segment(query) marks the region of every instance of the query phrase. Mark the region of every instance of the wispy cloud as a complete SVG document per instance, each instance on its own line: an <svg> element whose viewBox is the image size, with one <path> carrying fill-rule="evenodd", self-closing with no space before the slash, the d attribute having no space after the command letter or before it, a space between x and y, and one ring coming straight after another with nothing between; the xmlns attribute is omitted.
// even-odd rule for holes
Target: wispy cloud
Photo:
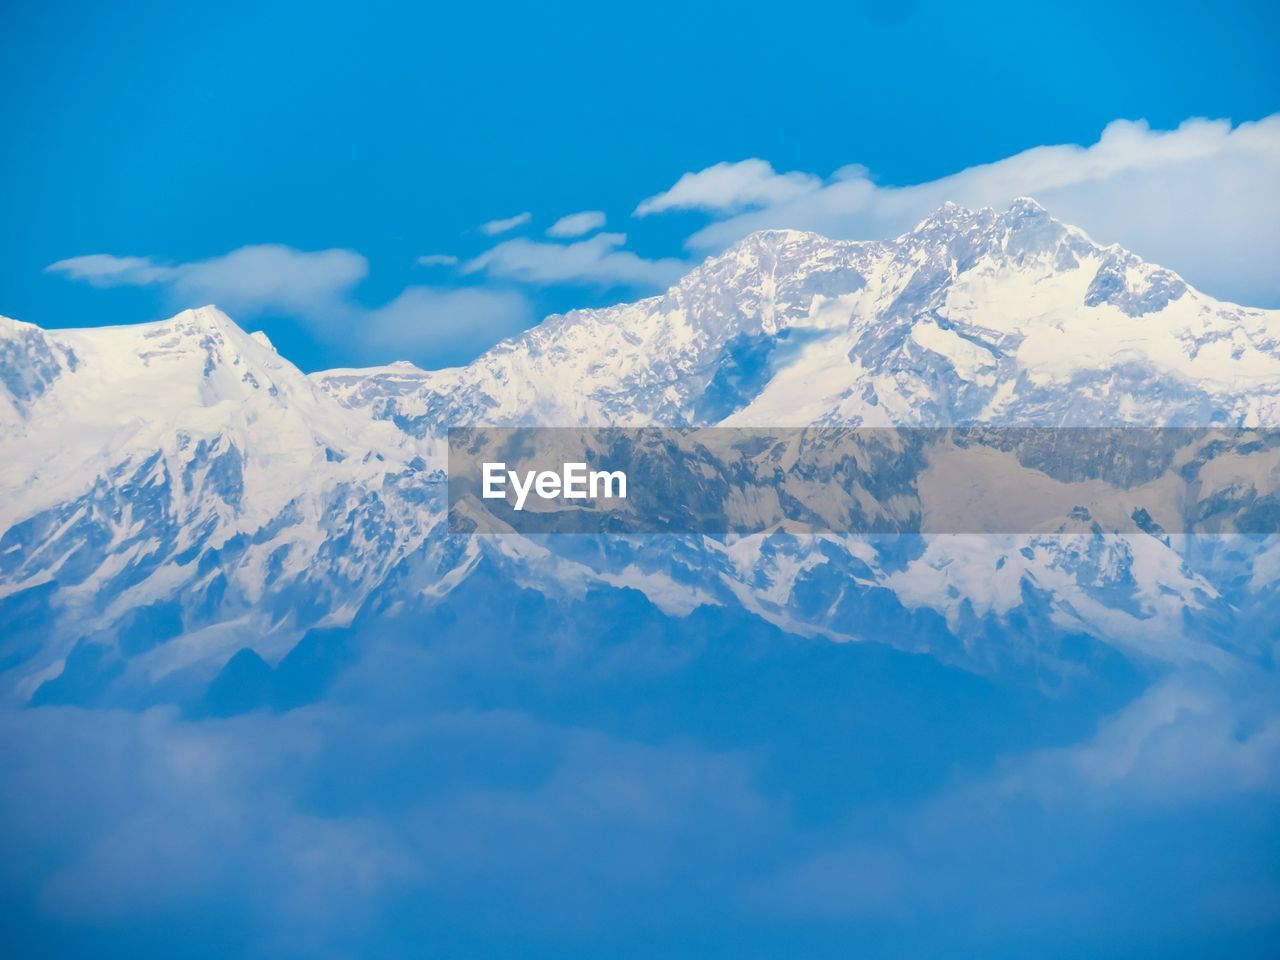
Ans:
<svg viewBox="0 0 1280 960"><path fill-rule="evenodd" d="M521 238L505 241L468 262L463 271L467 273L484 272L492 276L536 284L574 283L606 286L620 284L660 286L673 282L689 267L685 262L673 259L648 260L622 248L627 236L619 233L602 233L585 240L568 244L545 243Z"/></svg>
<svg viewBox="0 0 1280 960"><path fill-rule="evenodd" d="M601 211L583 211L564 216L555 222L546 232L548 236L559 238L571 238L581 236L603 227L606 223L606 215Z"/></svg>
<svg viewBox="0 0 1280 960"><path fill-rule="evenodd" d="M719 250L756 229L802 228L842 239L887 238L902 233L948 199L970 207L1002 207L1018 196L1033 196L1058 218L1082 227L1100 242L1118 242L1149 260L1176 269L1196 285L1217 296L1264 305L1280 305L1280 272L1274 268L1280 251L1280 114L1233 127L1229 121L1188 120L1172 131L1152 130L1146 123L1118 120L1108 125L1094 145L1041 146L929 182L903 187L878 186L863 166L846 166L824 181L810 174L777 174L763 159L716 165L682 177L670 189L639 204L638 216L680 209L703 209L721 218L690 236L686 246L699 251Z"/></svg>
<svg viewBox="0 0 1280 960"><path fill-rule="evenodd" d="M1047 943L1126 943L1141 929L1157 956L1210 936L1273 944L1277 916L1274 811L1280 785L1280 723L1272 678L1170 676L1108 719L1097 699L1113 699L1101 677L1044 697L1014 681L977 677L919 656L798 644L744 630L748 643L698 643L714 618L686 628L649 621L633 601L617 631L551 634L545 620L526 634L455 612L412 630L388 617L351 643L357 660L322 702L277 714L265 710L219 721L184 719L173 709L0 709L0 846L20 869L0 870L0 897L21 938L45 943L63 924L137 946L219 911L220 922L254 953L322 954L339 940L385 955L384 917L397 911L420 926L398 930L397 944L441 938L487 945L497 917L516 932L526 952L554 955L609 926L620 950L652 941L654 912L701 934L711 918L765 942L785 928L828 929L831 956L873 926L890 957L906 942L926 944L928 954L990 955L992 945ZM773 709L741 723L742 691L784 706L806 692L804 710ZM679 644L680 656L655 656L654 635ZM709 670L727 696L702 696Z"/></svg>
<svg viewBox="0 0 1280 960"><path fill-rule="evenodd" d="M822 180L814 175L803 173L778 174L768 162L758 159L748 159L738 162L721 162L697 172L684 174L669 190L643 200L634 211L638 217L675 210L697 209L721 213L734 212L751 207L783 204L821 189Z"/></svg>
<svg viewBox="0 0 1280 960"><path fill-rule="evenodd" d="M1277 900L1272 872L1263 859L1244 852L1230 880L1212 880L1212 893L1202 887L1203 871L1177 867L1249 836L1249 821L1214 820L1208 812L1271 805L1280 794L1280 722L1272 679L1187 673L1160 680L1122 710L1100 722L1094 737L1063 747L1049 747L1003 757L990 775L963 777L915 803L899 805L889 817L852 818L799 862L792 862L756 890L752 900L765 912L826 921L897 913L908 906L917 911L943 910L990 922L1009 932L1078 922L1082 908L1103 924L1124 929L1128 913L1142 909L1142 900L1129 900L1122 876L1131 871L1160 877L1162 899L1180 902L1165 918L1168 925L1229 925L1274 924ZM1066 864L1094 879L1089 893L1061 869ZM1106 855L1104 837L1123 838L1121 856ZM1167 874L1149 868L1157 862L1175 868ZM1170 842L1172 821L1180 824L1177 840ZM1042 909L1019 917L1033 903ZM1225 915L1228 902L1239 910Z"/></svg>
<svg viewBox="0 0 1280 960"><path fill-rule="evenodd" d="M896 187L878 186L864 166L848 165L826 179L804 171L779 173L761 158L718 164L682 176L670 188L639 203L638 217L682 210L703 210L713 220L685 240L687 250L713 252L756 230L777 227L805 229L844 239L886 238L905 231L948 199L970 207L1003 206L1017 196L1032 195L1060 219L1081 226L1102 243L1118 242L1147 259L1175 269L1210 294L1254 305L1280 306L1280 132L1279 114L1252 123L1190 120L1171 131L1153 130L1144 122L1116 121L1107 126L1095 144L1043 146L925 183ZM370 269L364 256L347 248L310 251L262 243L203 260L175 264L151 257L99 253L57 261L47 271L100 287L131 286L161 288L176 307L214 302L237 314L278 313L296 316L332 343L349 346L354 357L366 357L369 341L425 352L433 328L450 344L461 344L468 329L480 337L507 333L528 320L528 302L517 292L467 285L411 288L379 307L360 306L354 292ZM662 287L676 281L689 264L678 258L647 259L625 248L625 233L587 234L605 225L604 213L588 209L559 218L546 233L570 243L509 238L468 261L439 252L418 258L423 267L463 266L462 273L527 284ZM532 221L530 212L482 224L480 232L495 237ZM458 311L476 309L478 320L468 326Z"/></svg>
<svg viewBox="0 0 1280 960"><path fill-rule="evenodd" d="M97 254L58 261L45 269L99 286L141 286L161 284L169 288L174 298L186 305L214 302L228 309L253 313L271 311L309 313L325 309L344 296L368 273L367 259L352 250L336 249L308 252L281 245L269 244L242 247L220 256L193 262L165 265L146 257Z"/></svg>
<svg viewBox="0 0 1280 960"><path fill-rule="evenodd" d="M532 217L531 212L524 212L507 218L491 220L480 225L479 230L486 235L493 236L508 232L531 221Z"/></svg>
<svg viewBox="0 0 1280 960"><path fill-rule="evenodd" d="M518 291L471 287L455 288L415 286L406 289L391 302L360 315L360 335L367 340L366 348L383 355L408 352L413 355L429 354L436 362L447 365L468 361L493 344L521 332L533 322L531 305Z"/></svg>
<svg viewBox="0 0 1280 960"><path fill-rule="evenodd" d="M148 258L132 256L119 257L108 254L92 254L62 260L49 265L45 272L60 273L72 279L83 281L99 287L108 287L124 285L146 285L163 281L173 276L174 268L157 264Z"/></svg>
<svg viewBox="0 0 1280 960"><path fill-rule="evenodd" d="M467 361L495 342L524 329L532 321L530 303L517 291L477 287L410 287L382 306L370 307L358 301L354 288L369 273L367 259L354 251L338 249L308 252L281 245L246 246L220 256L186 263L164 264L147 257L97 254L58 261L46 270L98 286L160 286L174 309L214 303L241 318L276 312L294 317L323 341L340 346L357 361L375 361L410 358L433 364ZM457 263L456 257L422 258L433 263Z"/></svg>

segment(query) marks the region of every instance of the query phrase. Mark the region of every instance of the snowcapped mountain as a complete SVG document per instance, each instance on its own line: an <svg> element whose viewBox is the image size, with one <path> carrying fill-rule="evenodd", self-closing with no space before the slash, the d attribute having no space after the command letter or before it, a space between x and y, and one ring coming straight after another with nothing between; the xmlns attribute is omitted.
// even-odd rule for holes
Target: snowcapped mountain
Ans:
<svg viewBox="0 0 1280 960"><path fill-rule="evenodd" d="M426 373L406 365L316 375L321 386L345 403L395 421L412 434L429 434L442 423L593 425L712 424L787 426L829 423L895 426L968 422L1029 424L1272 425L1280 421L1280 331L1275 312L1242 308L1205 297L1167 269L1151 266L1118 247L1100 247L1079 230L1060 223L1028 199L1001 213L946 206L891 243L836 241L792 230L756 233L693 271L663 296L600 310L580 310L553 318L462 368Z"/></svg>
<svg viewBox="0 0 1280 960"><path fill-rule="evenodd" d="M218 310L203 307L158 324L54 332L3 319L3 372L0 475L0 587L13 618L34 604L44 613L30 623L53 638L31 650L32 680L58 668L72 643L86 636L193 635L190 651L217 656L224 638L233 653L247 627L270 652L272 632L283 630L286 649L305 626L349 619L371 583L420 542L434 520L422 507L432 486L419 446L389 424L376 422L335 402L256 334L248 336ZM168 644L155 650L150 669L167 670L166 660L189 655Z"/></svg>
<svg viewBox="0 0 1280 960"><path fill-rule="evenodd" d="M797 425L1098 424L1280 426L1280 313L1220 303L1118 247L1102 247L1026 200L1002 212L944 207L907 234L889 242L843 242L792 231L759 232L701 265L661 297L553 317L464 367L427 373L407 364L306 375L209 306L154 325L51 331L0 319L0 618L8 623L0 682L10 698L176 700L199 695L242 647L275 663L310 629L427 611L470 578L534 590L557 603L581 603L590 592L632 588L673 618L706 604L748 611L797 634L884 641L979 665L1019 659L1064 668L1071 638L1087 637L1147 658L1215 662L1271 656L1275 641L1248 624L1280 622L1272 578L1280 553L1266 538L1058 537L458 538L444 530L444 431L449 425Z"/></svg>

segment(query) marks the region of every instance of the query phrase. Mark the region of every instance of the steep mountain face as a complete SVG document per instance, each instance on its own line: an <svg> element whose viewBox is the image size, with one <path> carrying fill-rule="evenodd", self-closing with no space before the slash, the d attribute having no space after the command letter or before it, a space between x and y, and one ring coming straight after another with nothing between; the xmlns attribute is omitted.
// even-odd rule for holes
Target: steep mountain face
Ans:
<svg viewBox="0 0 1280 960"><path fill-rule="evenodd" d="M841 242L787 230L756 234L696 269L662 297L555 317L462 368L427 373L407 364L305 375L211 307L145 326L56 331L0 320L0 616L9 626L0 658L0 683L10 698L51 700L184 699L199 696L239 649L246 648L275 663L310 629L429 611L461 583L478 576L532 590L569 606L593 591L633 588L673 618L705 606L747 611L792 632L844 640L878 640L985 668L1013 661L1069 673L1083 641L1113 645L1143 658L1225 663L1273 656L1280 605L1268 574L1280 557L1271 539L1070 536L1040 537L458 538L444 531L443 434L448 425L790 425L1099 424L1280 426L1280 314L1219 303L1120 248L1099 246L1026 200L1001 213L946 207L894 242Z"/></svg>

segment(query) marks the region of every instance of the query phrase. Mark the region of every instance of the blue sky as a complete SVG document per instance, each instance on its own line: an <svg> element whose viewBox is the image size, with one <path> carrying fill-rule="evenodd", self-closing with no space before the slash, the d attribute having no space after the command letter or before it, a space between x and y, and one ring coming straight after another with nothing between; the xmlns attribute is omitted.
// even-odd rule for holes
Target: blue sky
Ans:
<svg viewBox="0 0 1280 960"><path fill-rule="evenodd" d="M1280 304L1271 280L1280 210L1276 127L1240 127L1280 111L1276 14L1264 3L1182 4L1081 3L1044 10L1040 4L736 4L733 15L679 4L511 6L136 3L125 8L59 2L6 8L0 42L6 148L0 156L0 313L50 326L148 321L212 298L248 327L260 327L303 369L409 358L427 366L460 361L551 311L645 296L748 227L789 224L852 236L890 233L938 197L974 202L1032 190L1055 213L1176 269L1213 294L1263 305ZM1113 126L1107 170L1081 173L1099 156L1066 153L995 168L988 182L938 180L1045 145L1094 145L1114 120L1146 121L1148 127ZM854 180L856 191L934 183L890 216L873 201L852 215L834 187ZM720 168L731 180L706 178L635 217L637 206L692 173L749 159L761 166ZM1175 141L1156 136L1196 117L1231 121L1224 127L1195 127ZM90 255L146 259L79 261L50 272L49 265ZM1135 200L1124 179L1136 169L1147 192ZM492 235L481 224L530 217ZM546 234L565 215L594 214Z"/></svg>

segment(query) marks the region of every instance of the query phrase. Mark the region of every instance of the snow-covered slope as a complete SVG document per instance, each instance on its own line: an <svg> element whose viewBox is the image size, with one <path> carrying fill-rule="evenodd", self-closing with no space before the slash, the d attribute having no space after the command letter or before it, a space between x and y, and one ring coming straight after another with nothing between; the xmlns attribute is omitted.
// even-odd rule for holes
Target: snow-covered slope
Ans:
<svg viewBox="0 0 1280 960"><path fill-rule="evenodd" d="M55 663L72 639L133 621L140 609L171 624L175 633L216 632L228 622L249 620L258 632L293 628L349 617L369 587L404 553L417 545L434 521L427 492L435 486L425 464L431 450L392 427L338 404L274 350L261 334L247 335L218 310L206 306L160 323L85 330L46 331L10 320L1 321L0 395L8 405L0 430L0 599L54 582L59 619L75 628L39 652ZM178 652L179 643L161 651L165 657L206 656L205 650Z"/></svg>
<svg viewBox="0 0 1280 960"><path fill-rule="evenodd" d="M776 426L834 423L898 426L973 422L1030 424L1273 425L1280 421L1280 314L1218 302L1189 287L1182 279L1117 247L1100 247L1077 229L1060 223L1028 199L1001 213L946 206L892 243L835 241L794 230L757 233L696 269L664 296L605 309L576 311L550 319L517 339L501 344L467 367L430 373L402 365L374 371L334 371L315 376L332 395L421 435L448 423L594 425L713 423Z"/></svg>
<svg viewBox="0 0 1280 960"><path fill-rule="evenodd" d="M944 207L909 233L889 242L843 242L787 230L756 234L700 266L664 295L639 302L557 316L460 368L427 373L408 364L306 375L211 307L152 325L53 331L0 319L0 616L10 627L0 684L24 698L52 678L85 675L84 689L147 690L178 676L203 684L243 645L275 661L311 626L422 609L477 572L572 603L592 590L632 586L674 617L704 604L741 607L797 633L853 640L876 639L980 665L1027 657L1056 664L1071 637L1089 637L1148 657L1212 661L1271 655L1280 605L1268 574L1280 561L1272 541L1096 537L854 538L457 538L443 529L443 432L451 424L941 425L954 423L1280 426L1280 314L1217 302L1120 248L1099 246L1026 200L1004 212Z"/></svg>

